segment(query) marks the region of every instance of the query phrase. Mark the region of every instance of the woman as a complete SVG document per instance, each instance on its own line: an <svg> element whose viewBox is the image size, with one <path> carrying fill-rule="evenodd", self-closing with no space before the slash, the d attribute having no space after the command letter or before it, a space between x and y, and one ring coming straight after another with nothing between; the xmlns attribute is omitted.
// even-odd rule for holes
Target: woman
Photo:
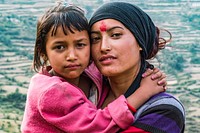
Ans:
<svg viewBox="0 0 200 133"><path fill-rule="evenodd" d="M95 63L102 74L108 78L104 80L105 87L108 83L110 85L110 89L105 90L105 94L102 98L101 105L103 109L106 105L114 100L122 94L123 94L127 97L132 94L136 93L136 89L140 86L141 76L145 69L147 65L146 60L155 57L156 53L165 46L163 43L159 43L159 30L154 24L149 16L143 11L139 8L131 4L122 2L114 2L105 4L98 9L94 13L90 20L89 24L91 29L91 33L92 55ZM139 109L135 115L136 119L130 128L122 132L161 132L178 133L184 131L185 115L184 109L181 103L175 98L169 94L165 93L161 93L153 97Z"/></svg>

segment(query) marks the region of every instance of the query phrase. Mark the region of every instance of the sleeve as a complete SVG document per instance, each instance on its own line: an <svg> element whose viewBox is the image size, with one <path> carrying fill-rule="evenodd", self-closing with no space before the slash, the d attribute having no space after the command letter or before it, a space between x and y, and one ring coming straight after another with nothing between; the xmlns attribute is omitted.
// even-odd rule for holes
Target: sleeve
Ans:
<svg viewBox="0 0 200 133"><path fill-rule="evenodd" d="M132 125L132 130L131 128L129 128L126 130L124 131L129 132L127 131L134 133L134 131L133 129L141 129L141 133L149 132L158 133L184 133L185 119L182 106L175 100L173 98L171 98L166 99L162 99L166 101L164 104L158 104L164 102L160 100L152 105L150 105L151 107L143 112L139 118L139 119L135 121Z"/></svg>
<svg viewBox="0 0 200 133"><path fill-rule="evenodd" d="M129 127L129 128L125 130L120 132L121 133L151 133L146 131L145 131L142 129L132 126Z"/></svg>
<svg viewBox="0 0 200 133"><path fill-rule="evenodd" d="M133 123L134 118L132 114L128 109L125 97L121 96L113 102L108 105L105 109L101 110L102 109L97 109L95 105L86 98L82 91L75 87L67 85L67 89L65 86L57 85L49 89L41 96L39 101L38 106L40 113L45 120L60 130L67 132L77 132L75 133L84 132L102 133L107 132L117 132L120 128L125 129Z"/></svg>

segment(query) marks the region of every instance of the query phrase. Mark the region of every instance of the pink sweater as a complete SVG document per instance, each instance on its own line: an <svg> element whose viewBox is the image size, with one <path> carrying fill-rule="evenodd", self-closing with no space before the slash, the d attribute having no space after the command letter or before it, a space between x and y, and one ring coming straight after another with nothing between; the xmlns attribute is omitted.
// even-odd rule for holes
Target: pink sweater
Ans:
<svg viewBox="0 0 200 133"><path fill-rule="evenodd" d="M51 76L47 71L41 74L39 73L32 77L28 91L26 105L23 119L22 123L21 128L22 133L61 133L65 132L70 133L113 133L117 132L120 128L125 129L130 126L134 119L132 114L129 110L126 103L127 102L124 96L120 97L113 102L108 105L105 109L98 109L92 102L87 99L82 90L75 86L67 82L63 79L56 76ZM97 70L94 66L90 66L85 72L94 82L97 86L99 92L99 96L98 101L101 101L100 96L102 96L102 81L101 76Z"/></svg>

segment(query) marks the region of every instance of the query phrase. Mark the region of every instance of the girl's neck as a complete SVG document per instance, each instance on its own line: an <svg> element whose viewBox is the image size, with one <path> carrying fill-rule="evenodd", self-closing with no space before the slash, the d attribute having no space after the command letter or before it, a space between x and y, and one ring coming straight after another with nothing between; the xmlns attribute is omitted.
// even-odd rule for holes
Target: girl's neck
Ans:
<svg viewBox="0 0 200 133"><path fill-rule="evenodd" d="M112 91L111 92L115 97L116 98L123 94L125 94L125 93L131 85L133 81L134 81L137 76L137 75L139 72L140 68L140 64L138 65L132 69L128 70L125 72L119 75L112 77L108 77L109 83L111 87Z"/></svg>
<svg viewBox="0 0 200 133"><path fill-rule="evenodd" d="M71 79L67 79L63 77L62 78L63 78L68 82L78 87L83 91L87 98L89 95L90 88L92 84L92 82L88 77L81 75L79 77ZM61 76L57 74L57 73L52 70L49 72L52 76L59 76L62 77Z"/></svg>
<svg viewBox="0 0 200 133"><path fill-rule="evenodd" d="M67 81L68 82L78 87L79 85L79 83L80 77L75 78L71 79L68 78L68 79L65 78L56 73L54 70L52 70L48 72L53 76L56 76L61 77Z"/></svg>

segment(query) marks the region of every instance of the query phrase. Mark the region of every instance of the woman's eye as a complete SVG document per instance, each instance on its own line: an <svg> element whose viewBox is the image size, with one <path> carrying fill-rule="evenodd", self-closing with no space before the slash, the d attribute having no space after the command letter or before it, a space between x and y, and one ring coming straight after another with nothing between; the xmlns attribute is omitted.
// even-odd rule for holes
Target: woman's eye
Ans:
<svg viewBox="0 0 200 133"><path fill-rule="evenodd" d="M119 33L115 33L110 36L114 38L118 38L123 34Z"/></svg>

